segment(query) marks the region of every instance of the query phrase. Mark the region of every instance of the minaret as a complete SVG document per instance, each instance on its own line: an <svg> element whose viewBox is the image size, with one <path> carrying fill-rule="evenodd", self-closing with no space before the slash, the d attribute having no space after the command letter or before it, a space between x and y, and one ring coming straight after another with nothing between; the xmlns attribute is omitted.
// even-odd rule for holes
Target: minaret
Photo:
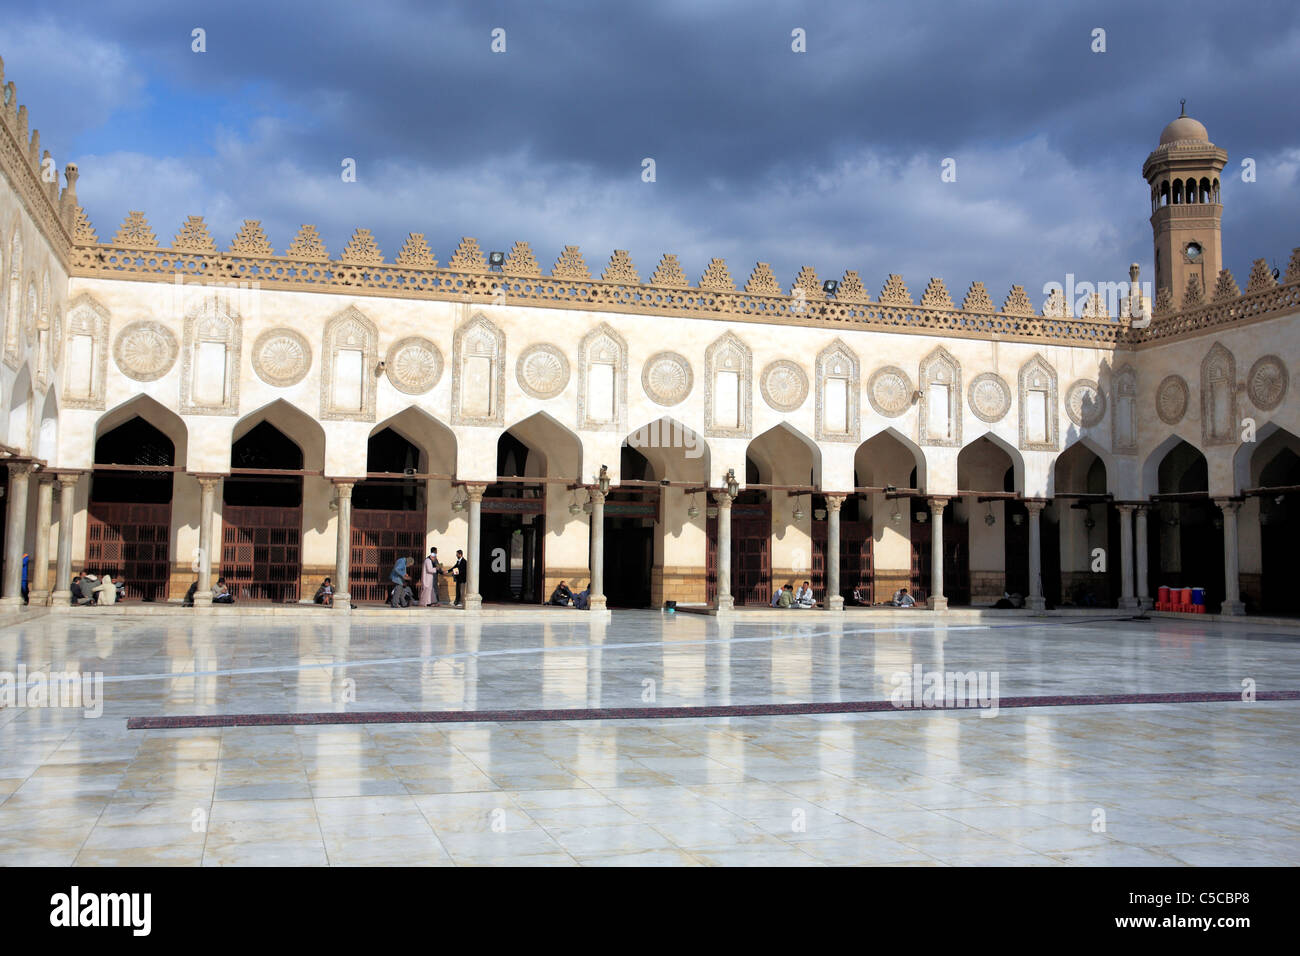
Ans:
<svg viewBox="0 0 1300 956"><path fill-rule="evenodd" d="M1196 277L1207 300L1215 285L1219 271L1222 267L1220 176L1228 158L1226 151L1210 143L1205 125L1186 115L1184 99L1182 114L1163 129L1158 146L1144 162L1143 173L1151 188L1152 224L1155 253L1155 290L1168 289L1175 308L1181 307L1192 277Z"/></svg>

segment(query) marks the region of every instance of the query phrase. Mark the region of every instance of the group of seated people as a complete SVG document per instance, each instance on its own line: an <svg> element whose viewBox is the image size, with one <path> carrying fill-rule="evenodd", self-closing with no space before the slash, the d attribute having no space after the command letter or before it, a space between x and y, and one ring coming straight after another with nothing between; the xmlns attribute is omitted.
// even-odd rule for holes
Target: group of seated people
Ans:
<svg viewBox="0 0 1300 956"><path fill-rule="evenodd" d="M774 591L770 607L779 608L793 608L806 609L815 607L817 603L815 599L813 590L809 581L805 581L796 592L792 584L788 583Z"/></svg>
<svg viewBox="0 0 1300 956"><path fill-rule="evenodd" d="M74 605L88 605L92 604L109 605L125 598L125 584L123 580L114 582L110 574L104 574L102 578L90 573L84 573L73 577L71 585L71 600Z"/></svg>
<svg viewBox="0 0 1300 956"><path fill-rule="evenodd" d="M571 606L578 609L589 609L590 583L582 590L575 593L567 585L562 579L549 597L548 605L566 607Z"/></svg>

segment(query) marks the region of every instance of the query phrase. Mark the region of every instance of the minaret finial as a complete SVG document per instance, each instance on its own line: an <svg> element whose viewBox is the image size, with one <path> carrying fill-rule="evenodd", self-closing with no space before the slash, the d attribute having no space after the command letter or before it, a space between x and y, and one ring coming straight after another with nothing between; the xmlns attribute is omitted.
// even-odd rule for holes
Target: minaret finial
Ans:
<svg viewBox="0 0 1300 956"><path fill-rule="evenodd" d="M1186 99L1180 99L1180 105L1181 109L1180 114L1180 118L1186 115L1185 109Z"/></svg>

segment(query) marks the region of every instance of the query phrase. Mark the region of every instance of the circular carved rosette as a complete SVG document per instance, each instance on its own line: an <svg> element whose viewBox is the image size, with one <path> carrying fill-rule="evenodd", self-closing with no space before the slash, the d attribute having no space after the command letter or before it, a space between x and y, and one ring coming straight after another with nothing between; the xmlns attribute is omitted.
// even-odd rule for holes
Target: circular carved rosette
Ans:
<svg viewBox="0 0 1300 956"><path fill-rule="evenodd" d="M442 375L443 361L440 351L434 343L422 337L415 336L401 339L390 347L385 360L385 374L393 386L401 392L414 395L425 393L436 385Z"/></svg>
<svg viewBox="0 0 1300 956"><path fill-rule="evenodd" d="M808 399L809 381L804 369L790 360L779 360L770 364L764 369L760 381L760 388L766 403L775 410L783 412L794 412Z"/></svg>
<svg viewBox="0 0 1300 956"><path fill-rule="evenodd" d="M1189 389L1186 381L1179 375L1170 375L1161 381L1156 391L1156 412L1161 421L1168 425L1176 425L1184 418L1189 402Z"/></svg>
<svg viewBox="0 0 1300 956"><path fill-rule="evenodd" d="M123 328L116 338L113 351L115 362L123 374L136 381L148 382L158 380L173 367L178 353L178 343L175 335L159 322L148 320L141 320L129 324Z"/></svg>
<svg viewBox="0 0 1300 956"><path fill-rule="evenodd" d="M525 393L536 399L550 399L560 394L568 384L570 373L568 360L560 349L554 345L542 343L530 346L519 357L516 370L518 383Z"/></svg>
<svg viewBox="0 0 1300 956"><path fill-rule="evenodd" d="M642 379L643 388L647 396L656 403L663 406L672 406L680 403L689 395L693 384L693 374L688 360L678 353L666 351L658 353L647 360L643 368Z"/></svg>
<svg viewBox="0 0 1300 956"><path fill-rule="evenodd" d="M1289 374L1285 364L1277 355L1267 355L1258 359L1252 366L1247 377L1247 391L1252 402L1260 410L1271 411L1281 404L1287 392L1289 384Z"/></svg>
<svg viewBox="0 0 1300 956"><path fill-rule="evenodd" d="M1002 377L993 372L986 372L975 376L968 387L968 403L972 411L980 420L991 424L1001 421L1010 410L1012 399L1010 387Z"/></svg>
<svg viewBox="0 0 1300 956"><path fill-rule="evenodd" d="M1067 391L1065 405L1068 416L1075 425L1087 428L1094 427L1103 420L1106 409L1106 399L1095 380L1080 379L1071 384Z"/></svg>
<svg viewBox="0 0 1300 956"><path fill-rule="evenodd" d="M867 398L873 409L879 414L886 417L896 417L906 412L912 403L913 387L910 378L904 370L895 366L884 366L873 372L867 383Z"/></svg>
<svg viewBox="0 0 1300 956"><path fill-rule="evenodd" d="M292 329L278 328L262 332L255 341L252 350L253 369L261 380L274 387L287 387L297 384L307 375L311 364L311 348L305 337Z"/></svg>

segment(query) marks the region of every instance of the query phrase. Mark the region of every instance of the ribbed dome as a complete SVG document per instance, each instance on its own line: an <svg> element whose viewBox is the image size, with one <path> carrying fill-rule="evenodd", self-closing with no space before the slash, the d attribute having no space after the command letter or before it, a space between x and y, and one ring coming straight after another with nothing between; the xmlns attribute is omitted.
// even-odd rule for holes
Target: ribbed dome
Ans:
<svg viewBox="0 0 1300 956"><path fill-rule="evenodd" d="M1158 145L1164 145L1181 141L1209 142L1208 133L1204 125L1198 121L1183 114L1166 126L1161 135Z"/></svg>

